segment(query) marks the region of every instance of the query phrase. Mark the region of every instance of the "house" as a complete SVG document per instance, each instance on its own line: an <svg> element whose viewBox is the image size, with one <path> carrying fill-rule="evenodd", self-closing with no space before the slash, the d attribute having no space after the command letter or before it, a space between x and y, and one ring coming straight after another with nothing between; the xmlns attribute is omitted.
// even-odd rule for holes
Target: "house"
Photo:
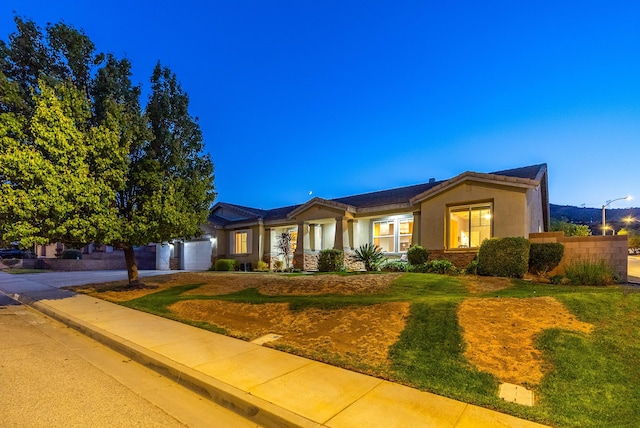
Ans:
<svg viewBox="0 0 640 428"><path fill-rule="evenodd" d="M332 199L314 197L303 204L266 210L219 202L212 209L206 229L212 246L212 260L219 258L233 258L246 267L255 266L260 259L270 264L282 258L276 247L281 232L289 232L293 238L291 248L295 267L304 270L316 270L319 251L332 248L345 251L345 264L352 268L358 268L352 257L354 250L366 243L378 245L389 258L400 258L411 245L421 245L429 251L430 259L444 258L463 268L474 258L483 239L495 237L527 237L531 233L548 231L550 219L549 208L547 164L541 164L490 173L465 172L443 182L430 179L427 183L363 194Z"/></svg>

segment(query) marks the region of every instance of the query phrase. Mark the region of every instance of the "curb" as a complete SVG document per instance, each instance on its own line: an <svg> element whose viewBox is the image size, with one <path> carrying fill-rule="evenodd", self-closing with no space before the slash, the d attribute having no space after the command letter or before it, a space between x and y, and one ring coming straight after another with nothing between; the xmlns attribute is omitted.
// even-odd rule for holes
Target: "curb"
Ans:
<svg viewBox="0 0 640 428"><path fill-rule="evenodd" d="M72 328L135 361L153 370L178 384L188 388L205 398L234 412L248 420L265 427L272 427L293 428L300 427L307 428L324 426L248 393L172 360L164 356L76 318L59 312L45 304L23 295L14 294L9 296L23 304L30 306L42 313Z"/></svg>

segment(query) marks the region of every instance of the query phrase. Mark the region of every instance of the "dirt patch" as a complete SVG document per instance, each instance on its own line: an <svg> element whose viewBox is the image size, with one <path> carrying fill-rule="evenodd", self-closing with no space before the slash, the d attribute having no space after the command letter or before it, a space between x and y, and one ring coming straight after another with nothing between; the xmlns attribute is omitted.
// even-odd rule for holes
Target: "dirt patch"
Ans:
<svg viewBox="0 0 640 428"><path fill-rule="evenodd" d="M468 276L459 277L467 289L472 294L479 294L498 291L504 289L511 287L513 284L511 278L495 277L483 277L475 275L468 275Z"/></svg>
<svg viewBox="0 0 640 428"><path fill-rule="evenodd" d="M268 346L284 345L295 349L297 353L312 357L329 353L356 364L364 362L373 366L387 363L388 349L397 339L404 328L411 304L402 302L329 310L311 309L291 312L287 303L255 305L211 300L180 301L169 308L180 316L197 321L204 321L227 329L230 335L251 341L265 334L273 333L283 336ZM543 374L541 354L534 346L534 335L547 328L560 328L590 333L592 326L579 321L556 300L550 297L522 299L510 298L483 298L471 297L461 303L458 315L460 324L464 330L467 359L481 370L495 374L502 381L523 385L539 383ZM187 272L170 275L144 278L145 289L118 291L124 283L101 284L74 288L74 290L87 293L106 300L121 302L176 286L191 284L203 284L183 295L223 295L254 287L264 295L299 295L384 293L400 274L368 275L283 275L250 273ZM461 275L459 278L472 295L498 291L512 286L512 279Z"/></svg>
<svg viewBox="0 0 640 428"><path fill-rule="evenodd" d="M466 345L465 357L481 370L492 373L504 382L537 385L543 377L541 352L534 347L534 337L544 329L557 328L587 333L592 332L593 326L578 320L559 302L550 296L524 299L510 298L468 298L461 303L458 314L460 324L464 331L464 338Z"/></svg>
<svg viewBox="0 0 640 428"><path fill-rule="evenodd" d="M293 312L289 310L289 305L285 303L257 305L216 301L204 301L182 301L173 305L169 308L182 317L211 323L225 328L233 336L252 340L269 333L282 335L277 344L304 350L308 353L327 353L338 354L344 357L354 356L370 365L387 364L388 348L396 342L405 325L411 304L404 302L387 303L363 307L332 310L309 309Z"/></svg>
<svg viewBox="0 0 640 428"><path fill-rule="evenodd" d="M285 275L261 274L221 274L191 273L188 278L193 283L204 283L204 285L188 292L183 295L216 295L227 294L249 288L255 288L263 295L304 295L337 294L349 295L381 293L387 290L391 283L401 274L383 274L351 275L347 276L330 274L324 275L295 275L291 276Z"/></svg>

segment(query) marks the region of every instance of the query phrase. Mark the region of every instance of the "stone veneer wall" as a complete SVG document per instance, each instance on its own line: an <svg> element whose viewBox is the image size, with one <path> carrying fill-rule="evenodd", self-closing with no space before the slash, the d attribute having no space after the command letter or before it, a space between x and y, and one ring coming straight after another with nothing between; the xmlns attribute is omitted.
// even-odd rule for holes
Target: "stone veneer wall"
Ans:
<svg viewBox="0 0 640 428"><path fill-rule="evenodd" d="M304 271L318 271L319 252L316 251L312 252L306 252L303 254L294 254L294 268L303 270ZM345 253L344 256L344 264L347 269L353 271L364 271L364 265L360 262L356 261L353 254ZM269 266L273 269L273 265ZM274 261L276 258L273 258Z"/></svg>
<svg viewBox="0 0 640 428"><path fill-rule="evenodd" d="M627 282L628 256L628 239L627 235L605 236L566 237L563 232L546 232L542 233L532 233L528 236L531 243L560 243L564 245L564 256L558 267L548 273L552 275L564 272L564 267L571 262L586 260L597 261L604 260L615 273L619 275L622 281Z"/></svg>

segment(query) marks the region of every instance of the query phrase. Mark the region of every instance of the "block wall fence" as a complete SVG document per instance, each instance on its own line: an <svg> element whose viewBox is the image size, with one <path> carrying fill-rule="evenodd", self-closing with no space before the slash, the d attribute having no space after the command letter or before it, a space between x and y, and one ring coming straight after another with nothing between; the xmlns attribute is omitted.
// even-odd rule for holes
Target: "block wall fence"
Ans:
<svg viewBox="0 0 640 428"><path fill-rule="evenodd" d="M576 261L586 260L597 261L604 260L616 274L618 274L623 282L627 282L628 268L628 239L627 235L605 236L566 237L563 232L544 232L542 233L531 233L529 237L530 243L560 243L564 245L564 256L558 267L549 272L550 275L558 274L562 274L566 265Z"/></svg>

